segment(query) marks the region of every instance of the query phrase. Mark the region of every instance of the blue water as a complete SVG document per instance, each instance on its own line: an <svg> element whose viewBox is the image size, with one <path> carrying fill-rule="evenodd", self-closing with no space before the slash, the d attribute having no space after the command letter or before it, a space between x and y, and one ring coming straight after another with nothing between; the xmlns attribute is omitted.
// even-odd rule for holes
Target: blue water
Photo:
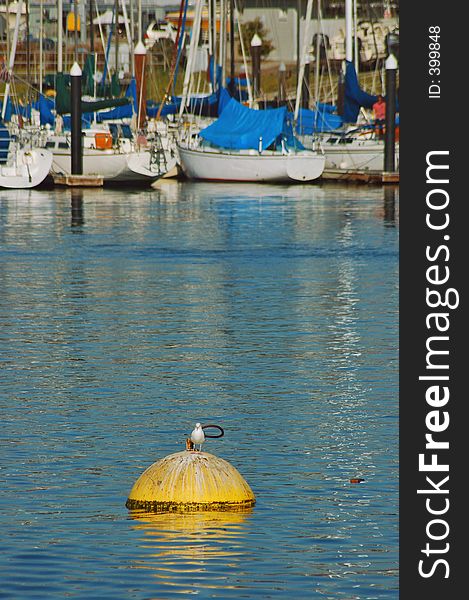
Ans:
<svg viewBox="0 0 469 600"><path fill-rule="evenodd" d="M398 597L398 391L397 387L398 323L398 192L393 200L381 187L324 185L274 186L167 182L155 190L68 190L0 191L0 532L0 598L169 599L190 595L207 598L381 599ZM207 441L203 448L228 460L240 470L255 492L258 504L248 513L131 514L124 505L133 483L146 467L165 455L184 449L184 440L196 421L217 423L225 427L225 438ZM354 476L365 480L351 485Z"/></svg>

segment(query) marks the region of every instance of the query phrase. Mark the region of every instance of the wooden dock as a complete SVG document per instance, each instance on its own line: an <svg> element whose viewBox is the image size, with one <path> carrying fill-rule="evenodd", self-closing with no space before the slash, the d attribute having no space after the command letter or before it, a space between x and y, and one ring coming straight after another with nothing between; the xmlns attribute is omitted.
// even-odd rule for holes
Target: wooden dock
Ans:
<svg viewBox="0 0 469 600"><path fill-rule="evenodd" d="M326 169L321 176L322 180L347 182L356 183L390 184L399 184L399 172L390 172L366 170L358 170L330 169Z"/></svg>
<svg viewBox="0 0 469 600"><path fill-rule="evenodd" d="M66 186L71 187L103 187L103 177L99 176L81 175L53 175L54 184Z"/></svg>

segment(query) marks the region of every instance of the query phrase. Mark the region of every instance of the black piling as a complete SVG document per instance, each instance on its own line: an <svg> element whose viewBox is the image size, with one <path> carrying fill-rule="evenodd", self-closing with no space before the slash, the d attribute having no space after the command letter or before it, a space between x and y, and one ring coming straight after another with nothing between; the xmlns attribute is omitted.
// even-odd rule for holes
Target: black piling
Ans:
<svg viewBox="0 0 469 600"><path fill-rule="evenodd" d="M384 188L384 222L386 226L395 226L395 189L393 185L385 185Z"/></svg>
<svg viewBox="0 0 469 600"><path fill-rule="evenodd" d="M344 106L345 102L345 77L342 68L338 75L338 79L337 102L337 113L343 117L345 108Z"/></svg>
<svg viewBox="0 0 469 600"><path fill-rule="evenodd" d="M254 99L258 98L260 94L261 62L261 51L262 41L256 33L251 40L251 51L252 69L253 91L253 95Z"/></svg>
<svg viewBox="0 0 469 600"><path fill-rule="evenodd" d="M386 104L385 127L384 169L385 172L395 172L395 125L396 103L396 79L398 63L393 54L390 54L385 62L386 76Z"/></svg>
<svg viewBox="0 0 469 600"><path fill-rule="evenodd" d="M82 136L81 123L82 114L81 111L81 98L82 76L82 72L77 62L75 62L72 67L70 72L71 80L71 171L72 175L83 175L83 169Z"/></svg>
<svg viewBox="0 0 469 600"><path fill-rule="evenodd" d="M83 196L83 189L78 187L74 188L70 188L71 194L71 228L80 228L84 223Z"/></svg>

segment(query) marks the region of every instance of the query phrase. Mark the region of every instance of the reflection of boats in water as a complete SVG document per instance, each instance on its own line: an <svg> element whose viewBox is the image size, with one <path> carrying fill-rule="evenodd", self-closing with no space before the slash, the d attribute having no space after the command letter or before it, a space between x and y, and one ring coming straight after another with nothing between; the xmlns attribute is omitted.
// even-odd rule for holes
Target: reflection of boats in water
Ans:
<svg viewBox="0 0 469 600"><path fill-rule="evenodd" d="M267 202L280 202L287 196L297 201L305 200L310 204L324 201L325 193L321 187L313 182L304 184L300 186L288 183L280 184L273 184L265 183L261 186L255 183L247 182L235 182L231 183L221 182L214 186L209 182L199 181L180 181L173 179L158 179L152 186L153 191L161 201L178 203L182 195L188 199L195 205L203 204L207 201L226 204L232 202L237 204L252 205L261 205ZM184 205L184 210L188 211L188 206Z"/></svg>

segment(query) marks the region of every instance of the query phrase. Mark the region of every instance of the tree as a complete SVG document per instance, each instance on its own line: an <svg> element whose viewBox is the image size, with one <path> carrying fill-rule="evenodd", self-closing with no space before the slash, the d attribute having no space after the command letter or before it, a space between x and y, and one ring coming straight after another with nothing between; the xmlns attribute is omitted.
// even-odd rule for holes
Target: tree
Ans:
<svg viewBox="0 0 469 600"><path fill-rule="evenodd" d="M268 33L260 17L256 17L254 20L241 24L241 30L245 51L249 53L251 41L254 35L257 34L262 41L261 51L261 55L264 59L269 55L271 51L275 49L275 48L272 42L268 37ZM239 46L239 51L242 52L241 46Z"/></svg>

